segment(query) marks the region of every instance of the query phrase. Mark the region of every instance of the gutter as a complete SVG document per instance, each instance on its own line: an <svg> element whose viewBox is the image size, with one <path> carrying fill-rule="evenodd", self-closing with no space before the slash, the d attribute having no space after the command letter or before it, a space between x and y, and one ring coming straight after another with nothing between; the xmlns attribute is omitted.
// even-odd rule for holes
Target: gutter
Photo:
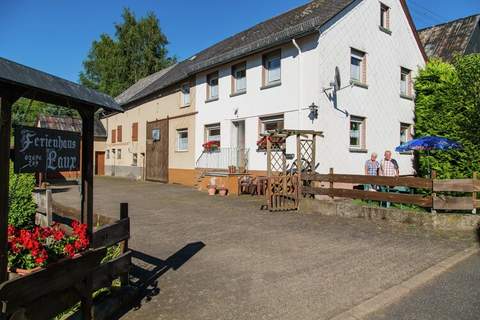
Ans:
<svg viewBox="0 0 480 320"><path fill-rule="evenodd" d="M297 42L295 38L292 38L292 43L296 48L298 52L297 60L298 72L298 100L298 104L297 109L298 107L297 122L297 127L300 131L301 127L301 118L300 120L302 101L302 96L301 91L303 86L302 85L302 78L303 80L302 73L301 56L302 54L301 49Z"/></svg>

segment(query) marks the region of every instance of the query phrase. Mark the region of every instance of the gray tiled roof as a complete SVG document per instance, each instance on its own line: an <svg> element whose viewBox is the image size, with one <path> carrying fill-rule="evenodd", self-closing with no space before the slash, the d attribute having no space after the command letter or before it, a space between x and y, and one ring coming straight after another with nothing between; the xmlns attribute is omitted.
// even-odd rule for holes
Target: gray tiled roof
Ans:
<svg viewBox="0 0 480 320"><path fill-rule="evenodd" d="M194 59L188 59L181 62L147 85L138 85L142 90L130 90L136 94L126 94L130 99L122 99L120 103L126 105L151 95L158 91L182 80L198 72L258 51L284 43L294 38L314 32L354 2L356 0L313 0L306 4L258 24L244 31L234 35L194 55Z"/></svg>
<svg viewBox="0 0 480 320"><path fill-rule="evenodd" d="M115 111L122 111L119 105L110 96L78 84L52 75L17 63L0 57L0 85L10 88L10 89L19 88L27 89L22 96L54 104L59 104L67 107L70 105L80 104L83 106L91 106L95 108L101 107L108 110Z"/></svg>
<svg viewBox="0 0 480 320"><path fill-rule="evenodd" d="M418 31L426 52L429 57L438 57L443 59L449 61L453 58L455 54L465 54L476 28L479 28L480 19L480 15L474 15L468 17L423 29Z"/></svg>
<svg viewBox="0 0 480 320"><path fill-rule="evenodd" d="M45 128L57 130L69 131L81 133L82 131L82 120L78 118L66 116L51 116L39 115L37 125L41 128ZM99 119L95 119L94 126L94 137L99 138L107 138L107 133L105 128Z"/></svg>

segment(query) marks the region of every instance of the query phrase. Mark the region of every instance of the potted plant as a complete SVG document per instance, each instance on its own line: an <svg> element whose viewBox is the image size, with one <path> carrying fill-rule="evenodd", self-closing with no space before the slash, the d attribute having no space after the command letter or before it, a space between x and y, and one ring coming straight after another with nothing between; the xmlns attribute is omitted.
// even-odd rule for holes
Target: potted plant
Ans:
<svg viewBox="0 0 480 320"><path fill-rule="evenodd" d="M232 165L230 165L229 167L228 165L228 170L229 174L233 174L236 173L236 166Z"/></svg>
<svg viewBox="0 0 480 320"><path fill-rule="evenodd" d="M222 196L226 196L228 191L228 190L223 184L219 189L219 195Z"/></svg>
<svg viewBox="0 0 480 320"><path fill-rule="evenodd" d="M72 234L68 235L56 224L51 227L40 227L36 226L31 229L19 229L10 224L8 228L8 265L10 272L14 273L19 276L26 275L46 267L50 264L58 262L62 260L74 258L81 252L87 249L89 242L86 231L86 225L74 220L71 226L73 230Z"/></svg>
<svg viewBox="0 0 480 320"><path fill-rule="evenodd" d="M211 196L215 195L216 193L216 178L214 177L212 177L208 186L207 185L208 190L208 194Z"/></svg>

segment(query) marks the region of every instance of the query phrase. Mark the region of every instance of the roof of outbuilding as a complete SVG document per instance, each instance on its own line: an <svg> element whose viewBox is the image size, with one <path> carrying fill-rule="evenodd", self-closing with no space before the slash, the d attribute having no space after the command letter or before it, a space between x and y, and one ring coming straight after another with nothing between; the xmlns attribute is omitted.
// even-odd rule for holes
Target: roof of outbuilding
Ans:
<svg viewBox="0 0 480 320"><path fill-rule="evenodd" d="M17 89L22 88L21 92L22 96L58 105L62 105L68 107L83 107L102 108L113 111L123 111L113 98L105 94L75 83L29 67L0 57L0 85L11 91Z"/></svg>
<svg viewBox="0 0 480 320"><path fill-rule="evenodd" d="M419 30L418 31L421 40L429 57L437 57L449 61L457 54L464 54L469 44L473 34L480 22L480 14L478 14L437 25Z"/></svg>
<svg viewBox="0 0 480 320"><path fill-rule="evenodd" d="M242 32L236 34L194 55L189 59L183 61L168 70L148 85L134 85L126 90L136 94L127 94L129 99L118 99L123 93L116 99L120 104L126 105L148 96L164 88L182 80L195 73L258 51L281 44L293 38L311 33L318 29L357 0L313 0L306 4L258 24ZM136 86L142 90L131 89Z"/></svg>
<svg viewBox="0 0 480 320"><path fill-rule="evenodd" d="M37 119L37 126L41 128L45 128L57 130L77 132L80 133L82 132L82 120L78 118L66 116L53 116L39 115ZM94 137L99 138L107 138L107 133L105 128L99 119L95 119L94 124Z"/></svg>

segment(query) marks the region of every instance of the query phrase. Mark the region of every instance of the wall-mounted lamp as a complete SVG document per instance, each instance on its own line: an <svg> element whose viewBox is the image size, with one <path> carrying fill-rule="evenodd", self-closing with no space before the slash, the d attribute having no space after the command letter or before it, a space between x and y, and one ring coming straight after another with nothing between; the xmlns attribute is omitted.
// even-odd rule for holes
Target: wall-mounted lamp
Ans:
<svg viewBox="0 0 480 320"><path fill-rule="evenodd" d="M312 122L316 119L318 119L318 106L313 103L312 101L312 103L309 107L310 112L308 116L308 117Z"/></svg>

